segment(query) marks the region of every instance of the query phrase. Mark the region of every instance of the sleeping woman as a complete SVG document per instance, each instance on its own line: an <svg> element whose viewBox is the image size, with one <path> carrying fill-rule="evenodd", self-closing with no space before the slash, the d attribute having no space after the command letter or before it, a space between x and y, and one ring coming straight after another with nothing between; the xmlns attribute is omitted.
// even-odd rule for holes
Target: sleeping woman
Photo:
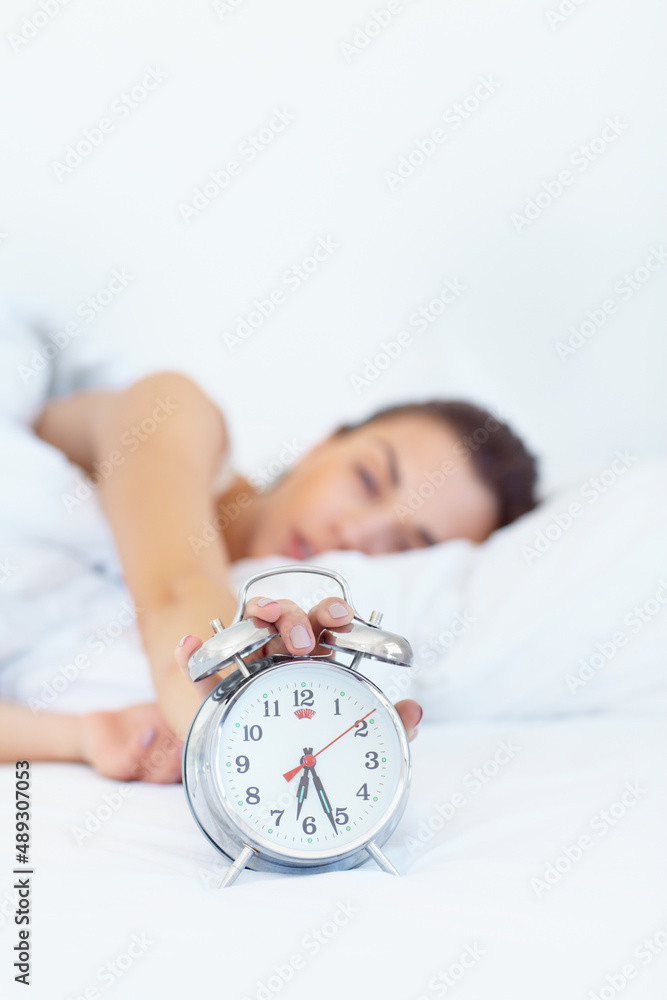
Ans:
<svg viewBox="0 0 667 1000"><path fill-rule="evenodd" d="M77 715L33 711L23 706L0 702L0 759L84 761L114 780L179 781L182 742L200 701L219 683L224 671L195 684L187 675L187 663L215 616L230 622L237 604L229 578L229 565L240 558L281 555L290 560L311 559L328 550L352 549L373 555L429 546L462 537L478 543L535 506L536 461L509 427L486 411L465 403L439 401L399 406L380 411L359 424L342 426L303 456L272 487L260 492L229 468L229 438L223 413L194 380L176 371L161 371L142 378L123 389L87 390L49 401L33 425L34 432L91 475L113 451L123 455L110 476L100 479L98 494L113 534L124 577L136 607L138 629L151 671L157 702ZM256 597L247 602L244 616L275 625L283 651L299 656L313 651L320 629L341 627L352 620L352 609L340 598L328 597L307 613L291 601ZM124 446L129 428L141 425L161 399L169 402L169 416L140 445ZM414 737L422 710L412 699L396 704L410 739ZM207 542L193 544L208 524ZM439 484L436 489L423 490L426 482Z"/></svg>

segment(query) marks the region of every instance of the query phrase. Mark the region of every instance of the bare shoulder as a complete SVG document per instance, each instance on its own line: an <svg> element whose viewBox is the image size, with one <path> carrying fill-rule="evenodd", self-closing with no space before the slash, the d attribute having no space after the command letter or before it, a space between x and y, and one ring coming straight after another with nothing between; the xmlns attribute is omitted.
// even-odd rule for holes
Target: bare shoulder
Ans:
<svg viewBox="0 0 667 1000"><path fill-rule="evenodd" d="M180 430L186 437L193 434L206 435L207 440L217 441L223 450L227 444L227 432L224 417L219 407L193 378L179 371L161 370L141 377L125 388L82 390L62 398L49 401L33 425L33 429L38 437L64 452L70 460L89 472L93 471L95 458L100 449L114 444L113 440L121 427L125 429L132 426L148 428L169 423L175 431Z"/></svg>
<svg viewBox="0 0 667 1000"><path fill-rule="evenodd" d="M227 442L227 431L224 417L219 407L196 380L181 371L163 370L146 375L125 389L113 403L113 418L98 426L98 435L108 426L110 434L120 424L128 425L130 421L140 420L148 426L168 423L172 435L181 435L191 444L197 437L215 441L223 448Z"/></svg>

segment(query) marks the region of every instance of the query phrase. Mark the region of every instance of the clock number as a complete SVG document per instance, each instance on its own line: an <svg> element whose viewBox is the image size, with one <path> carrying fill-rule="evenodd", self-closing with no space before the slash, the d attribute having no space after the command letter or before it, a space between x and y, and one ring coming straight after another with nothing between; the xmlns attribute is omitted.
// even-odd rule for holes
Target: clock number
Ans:
<svg viewBox="0 0 667 1000"><path fill-rule="evenodd" d="M334 702L335 706L335 708L334 715L341 715L340 708L339 700L337 697Z"/></svg>
<svg viewBox="0 0 667 1000"><path fill-rule="evenodd" d="M249 768L249 760L247 756L241 755L236 758L235 762L237 766L237 771L242 774L247 772Z"/></svg>
<svg viewBox="0 0 667 1000"><path fill-rule="evenodd" d="M258 804L260 800L259 791L256 786L251 786L246 789L246 803L252 805Z"/></svg>
<svg viewBox="0 0 667 1000"><path fill-rule="evenodd" d="M355 723L356 730L354 734L355 737L359 736L364 737L368 737L368 724L365 720L361 720Z"/></svg>
<svg viewBox="0 0 667 1000"><path fill-rule="evenodd" d="M347 812L345 811L347 807L340 807L336 809L335 820L338 825L346 825L349 821L349 817Z"/></svg>
<svg viewBox="0 0 667 1000"><path fill-rule="evenodd" d="M294 692L294 704L297 709L300 706L312 706L314 703L314 696L312 691L306 688L301 690L297 688Z"/></svg>
<svg viewBox="0 0 667 1000"><path fill-rule="evenodd" d="M362 798L364 801L369 799L370 796L368 790L367 785L368 784L364 783L357 792L355 796Z"/></svg>
<svg viewBox="0 0 667 1000"><path fill-rule="evenodd" d="M244 726L244 741L258 741L262 738L263 732L261 726L257 725L253 725L252 727Z"/></svg>
<svg viewBox="0 0 667 1000"><path fill-rule="evenodd" d="M272 817L277 814L278 818L274 824L277 828L280 824L280 821L285 810L271 810L270 814Z"/></svg>
<svg viewBox="0 0 667 1000"><path fill-rule="evenodd" d="M305 833L310 835L316 832L316 825L314 817L306 817L303 822L302 827Z"/></svg>
<svg viewBox="0 0 667 1000"><path fill-rule="evenodd" d="M274 708L273 715L274 717L278 717L280 715L279 710L279 704L276 699L273 703ZM270 707L268 700L264 704L264 717L270 717L269 707Z"/></svg>
<svg viewBox="0 0 667 1000"><path fill-rule="evenodd" d="M367 759L365 763L366 768L370 769L374 769L379 767L378 757L378 753L374 751L370 751L365 754Z"/></svg>

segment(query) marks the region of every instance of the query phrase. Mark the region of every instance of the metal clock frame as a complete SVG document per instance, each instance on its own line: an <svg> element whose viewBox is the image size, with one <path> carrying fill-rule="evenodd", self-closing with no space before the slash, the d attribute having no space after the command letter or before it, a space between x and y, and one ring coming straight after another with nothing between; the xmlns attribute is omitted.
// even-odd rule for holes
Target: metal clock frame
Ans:
<svg viewBox="0 0 667 1000"><path fill-rule="evenodd" d="M397 827L408 799L411 775L410 749L404 727L393 705L380 689L357 669L362 658L386 659L409 667L412 652L407 641L378 630L380 615L375 611L368 622L354 610L347 582L334 571L308 566L283 566L257 574L246 581L239 593L236 614L229 629L241 623L247 592L252 584L268 576L299 572L328 576L337 581L360 626L355 626L354 643L344 645L345 631L326 632L332 650L327 654L312 654L302 657L280 654L264 657L246 664L241 655L214 644L224 628L217 618L213 622L214 657L230 653L228 662L235 662L237 667L203 701L191 723L183 747L182 778L189 807L195 821L214 848L232 863L220 886L232 886L244 868L290 874L312 874L356 868L371 856L383 871L399 874L380 849ZM239 815L224 794L217 763L217 751L224 724L242 694L260 678L289 666L307 666L311 663L354 678L373 694L392 721L400 749L400 770L395 793L374 826L351 842L342 850L286 850L266 839ZM193 680L215 673L206 655L190 657L189 672ZM252 627L257 635L255 649L266 642L276 632ZM332 651L352 654L351 664L342 663L331 657ZM243 619L241 642L250 634ZM222 666L218 658L216 670Z"/></svg>

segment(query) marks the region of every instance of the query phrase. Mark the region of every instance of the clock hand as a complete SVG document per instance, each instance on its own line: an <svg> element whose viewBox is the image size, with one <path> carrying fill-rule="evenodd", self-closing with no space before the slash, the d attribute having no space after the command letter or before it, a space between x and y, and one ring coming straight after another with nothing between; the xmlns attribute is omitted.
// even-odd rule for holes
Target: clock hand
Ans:
<svg viewBox="0 0 667 1000"><path fill-rule="evenodd" d="M306 765L304 765L304 769L297 791L297 806L296 819L298 820L303 804L307 796L310 773L310 768ZM304 748L304 755L312 754L312 748ZM302 759L302 766L305 759L305 755Z"/></svg>
<svg viewBox="0 0 667 1000"><path fill-rule="evenodd" d="M337 824L334 818L330 803L320 779L313 766L310 769L315 787L320 797L326 813L327 817L331 823L335 833L338 834Z"/></svg>
<svg viewBox="0 0 667 1000"><path fill-rule="evenodd" d="M359 722L363 721L371 715L377 708L372 708L362 719L358 720L349 727L342 733L324 747L316 754L313 756L316 758L329 747L356 726ZM304 765L302 762L299 766L283 774L283 776L289 783L293 778Z"/></svg>

